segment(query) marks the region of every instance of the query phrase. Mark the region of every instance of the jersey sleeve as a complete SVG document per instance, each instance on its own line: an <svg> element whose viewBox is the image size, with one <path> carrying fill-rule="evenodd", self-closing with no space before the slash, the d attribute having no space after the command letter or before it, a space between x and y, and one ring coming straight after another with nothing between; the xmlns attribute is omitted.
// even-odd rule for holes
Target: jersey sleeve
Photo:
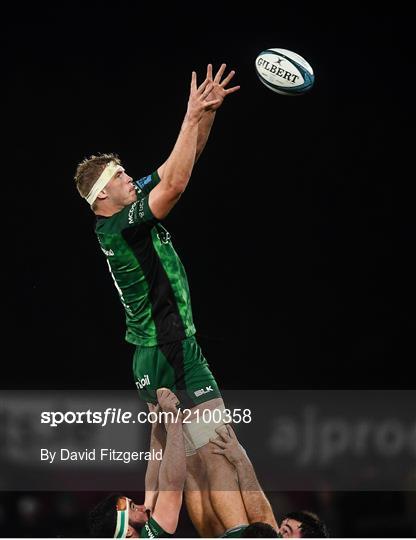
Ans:
<svg viewBox="0 0 416 540"><path fill-rule="evenodd" d="M138 193L138 197L149 194L152 189L160 182L160 178L157 171L154 171L153 173L134 181L133 182Z"/></svg>

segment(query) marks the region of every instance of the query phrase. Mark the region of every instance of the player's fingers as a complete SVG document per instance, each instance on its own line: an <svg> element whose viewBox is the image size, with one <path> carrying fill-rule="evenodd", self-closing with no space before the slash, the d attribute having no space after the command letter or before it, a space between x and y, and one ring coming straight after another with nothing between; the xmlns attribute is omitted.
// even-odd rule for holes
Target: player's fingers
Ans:
<svg viewBox="0 0 416 540"><path fill-rule="evenodd" d="M225 92L226 95L230 94L240 89L240 86L236 86L229 89L226 89Z"/></svg>
<svg viewBox="0 0 416 540"><path fill-rule="evenodd" d="M213 87L213 86L210 82L206 87L204 92L201 95L201 99L204 100L205 100L207 96L208 96L211 91Z"/></svg>
<svg viewBox="0 0 416 540"><path fill-rule="evenodd" d="M221 83L220 85L221 87L225 87L231 80L234 76L235 75L235 71L233 69Z"/></svg>
<svg viewBox="0 0 416 540"><path fill-rule="evenodd" d="M226 445L227 444L220 439L218 438L210 438L210 442L214 443L214 444L223 449L225 449Z"/></svg>
<svg viewBox="0 0 416 540"><path fill-rule="evenodd" d="M207 69L207 73L206 78L211 81L212 81L213 74L212 73L212 64L208 64Z"/></svg>
<svg viewBox="0 0 416 540"><path fill-rule="evenodd" d="M211 101L205 102L204 107L207 109L211 107L220 103L221 101L220 99L216 99Z"/></svg>
<svg viewBox="0 0 416 540"><path fill-rule="evenodd" d="M230 424L227 424L227 430L229 435L232 439L236 439L236 436L234 431Z"/></svg>
<svg viewBox="0 0 416 540"><path fill-rule="evenodd" d="M229 441L229 434L228 434L226 426L224 430L224 425L223 425L215 429L216 432L223 441L225 442Z"/></svg>
<svg viewBox="0 0 416 540"><path fill-rule="evenodd" d="M224 450L216 449L216 448L212 450L212 453L217 454L225 455L225 451Z"/></svg>
<svg viewBox="0 0 416 540"><path fill-rule="evenodd" d="M223 424L221 425L215 429L216 433L218 433L220 435L226 435L227 433L227 424Z"/></svg>
<svg viewBox="0 0 416 540"><path fill-rule="evenodd" d="M191 91L195 91L197 87L197 81L196 72L194 71L192 71L191 86Z"/></svg>
<svg viewBox="0 0 416 540"><path fill-rule="evenodd" d="M223 63L216 74L214 81L215 82L219 83L224 72L226 68L226 64L224 63Z"/></svg>
<svg viewBox="0 0 416 540"><path fill-rule="evenodd" d="M199 95L203 95L208 85L211 85L211 82L207 77L199 87L198 86L197 92Z"/></svg>
<svg viewBox="0 0 416 540"><path fill-rule="evenodd" d="M163 396L166 401L170 403L171 402L178 402L178 398L177 397L170 389L166 388L162 388L163 392Z"/></svg>
<svg viewBox="0 0 416 540"><path fill-rule="evenodd" d="M169 398L169 402L176 406L177 405L179 404L179 401L177 397L172 392L172 394Z"/></svg>

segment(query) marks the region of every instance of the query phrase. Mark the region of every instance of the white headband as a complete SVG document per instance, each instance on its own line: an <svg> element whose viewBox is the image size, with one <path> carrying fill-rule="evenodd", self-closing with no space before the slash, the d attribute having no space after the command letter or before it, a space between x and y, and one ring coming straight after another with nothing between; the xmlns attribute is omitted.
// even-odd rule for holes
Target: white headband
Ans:
<svg viewBox="0 0 416 540"><path fill-rule="evenodd" d="M92 205L96 199L98 195L105 187L115 174L117 172L120 170L124 171L123 167L112 161L107 164L105 168L93 186L88 194L85 198L90 205Z"/></svg>
<svg viewBox="0 0 416 540"><path fill-rule="evenodd" d="M130 499L125 496L126 502L126 510L117 510L117 518L116 527L114 535L114 538L126 538L129 522L129 515Z"/></svg>

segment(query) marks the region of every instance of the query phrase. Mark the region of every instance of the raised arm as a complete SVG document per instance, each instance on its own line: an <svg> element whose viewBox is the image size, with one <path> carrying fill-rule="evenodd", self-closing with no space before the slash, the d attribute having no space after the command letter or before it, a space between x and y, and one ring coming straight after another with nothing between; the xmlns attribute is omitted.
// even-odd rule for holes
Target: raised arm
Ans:
<svg viewBox="0 0 416 540"><path fill-rule="evenodd" d="M145 479L145 498L144 505L152 514L154 509L159 489L159 485L158 480L161 461L157 459L151 459L148 461ZM162 450L162 456L166 443L166 431L164 425L161 423L156 422L152 424L150 442L150 452ZM149 411L159 413L160 409L159 405L153 405L148 403Z"/></svg>
<svg viewBox="0 0 416 540"><path fill-rule="evenodd" d="M197 89L196 82L196 75L193 71L187 112L179 135L174 148L167 161L158 168L158 174L162 181L151 191L149 198L149 205L156 218L161 219L166 216L176 203L189 182L193 167L206 145L215 117L216 111L222 104L226 96L238 90L239 86L226 89L225 87L231 80L236 72L232 71L221 81L227 64L222 64L214 78L212 72L212 65L208 64L206 80Z"/></svg>
<svg viewBox="0 0 416 540"><path fill-rule="evenodd" d="M227 64L223 63L216 74L214 79L212 72L212 65L208 63L207 72L207 78L212 85L211 91L208 97L211 100L220 100L216 104L212 106L210 110L204 113L199 123L197 144L195 162L196 162L204 149L209 136L215 118L216 112L223 102L226 96L239 90L240 86L235 86L228 89L225 88L229 83L236 73L232 70L221 82Z"/></svg>
<svg viewBox="0 0 416 540"><path fill-rule="evenodd" d="M151 192L149 196L149 206L154 216L158 219L163 219L174 206L185 189L189 181L195 161L199 122L203 114L214 106L218 100L205 100L213 87L207 78L198 88L197 85L196 73L192 71L192 78L187 110L182 126L175 145L167 161L157 171L162 180Z"/></svg>
<svg viewBox="0 0 416 540"><path fill-rule="evenodd" d="M271 506L258 481L252 464L245 451L239 443L231 426L227 425L225 430L223 427L216 430L219 437L211 440L216 446L212 453L223 454L235 467L237 472L240 489L246 511L250 524L257 522L261 522L269 524L278 531L278 526L273 513Z"/></svg>
<svg viewBox="0 0 416 540"><path fill-rule="evenodd" d="M159 472L159 492L153 514L153 517L157 522L167 533L172 534L176 531L179 515L182 503L183 490L186 476L186 461L182 425L182 418L176 407L179 402L176 396L169 389L164 388L157 390L158 401L163 411L173 415L168 415L165 423L167 432L166 444L162 462Z"/></svg>

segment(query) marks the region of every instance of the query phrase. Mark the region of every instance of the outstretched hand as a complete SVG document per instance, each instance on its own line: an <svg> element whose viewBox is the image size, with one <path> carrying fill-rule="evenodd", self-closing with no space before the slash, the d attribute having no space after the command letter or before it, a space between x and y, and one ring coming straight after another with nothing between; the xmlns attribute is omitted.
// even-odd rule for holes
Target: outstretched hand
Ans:
<svg viewBox="0 0 416 540"><path fill-rule="evenodd" d="M187 113L189 118L198 122L206 112L214 112L221 106L226 96L239 90L240 86L235 86L227 89L226 87L234 76L236 71L232 71L221 81L227 65L223 63L213 79L212 65L208 63L206 77L200 86L197 86L197 79L196 72L192 72L192 78Z"/></svg>
<svg viewBox="0 0 416 540"><path fill-rule="evenodd" d="M157 395L158 402L163 412L169 412L173 414L173 418L180 418L181 414L177 407L180 403L176 395L172 391L167 388L162 387L158 389L156 393Z"/></svg>
<svg viewBox="0 0 416 540"><path fill-rule="evenodd" d="M212 450L212 453L224 455L228 460L231 463L236 466L246 455L244 448L239 443L234 431L231 426L227 424L216 429L218 436L217 438L211 438L210 442L214 443L217 447Z"/></svg>
<svg viewBox="0 0 416 540"><path fill-rule="evenodd" d="M212 64L208 64L207 69L207 73L206 78L212 85L211 90L207 97L211 100L215 100L218 102L212 105L211 110L214 111L218 109L222 104L226 96L239 90L241 86L235 86L227 89L225 88L233 78L235 74L234 70L230 71L228 75L221 81L222 76L223 77L227 64L223 63L217 72L213 79Z"/></svg>
<svg viewBox="0 0 416 540"><path fill-rule="evenodd" d="M192 77L189 97L188 104L187 115L190 120L198 122L207 111L212 110L216 106L220 104L220 99L216 99L206 100L213 88L213 84L207 77L200 86L197 86L197 77L196 72L192 71Z"/></svg>

